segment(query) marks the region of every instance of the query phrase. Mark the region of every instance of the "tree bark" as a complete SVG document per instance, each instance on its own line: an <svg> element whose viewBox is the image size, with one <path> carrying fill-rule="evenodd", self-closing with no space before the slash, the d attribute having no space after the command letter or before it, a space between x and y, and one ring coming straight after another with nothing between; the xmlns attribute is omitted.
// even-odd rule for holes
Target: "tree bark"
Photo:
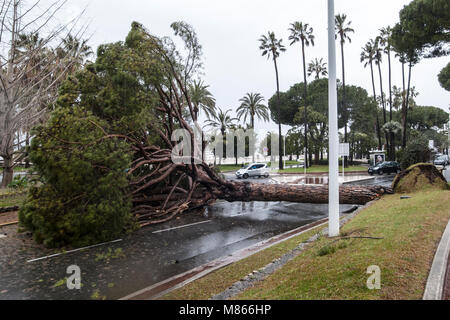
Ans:
<svg viewBox="0 0 450 320"><path fill-rule="evenodd" d="M379 150L381 150L382 149L381 134L379 119L378 112L378 108L377 106L376 115L376 127L377 131L378 143ZM373 66L372 62L370 62L371 74L372 81L373 93L375 101L376 103L376 94L374 77Z"/></svg>
<svg viewBox="0 0 450 320"><path fill-rule="evenodd" d="M305 47L304 40L302 40L302 51L303 61L304 81L304 102L305 106L304 116L305 136L305 148L307 154L309 149L308 142L308 126L307 99L307 85L306 66ZM310 160L308 163L308 159L305 159L305 164L306 168L308 168L310 164Z"/></svg>
<svg viewBox="0 0 450 320"><path fill-rule="evenodd" d="M235 190L230 191L228 190L218 194L218 198L231 202L240 201L248 202L253 201L282 201L299 203L328 204L328 194L329 189L327 185L320 186L300 185L275 185L263 184L241 183L233 183ZM378 198L384 194L388 194L392 193L392 188L358 186L340 186L340 204L347 204L363 205Z"/></svg>
<svg viewBox="0 0 450 320"><path fill-rule="evenodd" d="M273 52L274 59L273 57L274 62L276 75L277 91L277 99L278 113L279 121L278 125L279 127L279 137L280 141L279 146L279 169L281 170L285 169L283 167L282 148L281 140L282 140L281 118L281 107L280 92L279 79L277 63L276 60L275 55Z"/></svg>

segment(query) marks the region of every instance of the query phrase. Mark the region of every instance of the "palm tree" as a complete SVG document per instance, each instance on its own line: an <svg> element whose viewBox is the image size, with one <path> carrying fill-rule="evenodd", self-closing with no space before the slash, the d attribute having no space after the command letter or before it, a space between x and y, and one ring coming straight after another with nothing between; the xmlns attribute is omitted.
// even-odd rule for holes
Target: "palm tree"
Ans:
<svg viewBox="0 0 450 320"><path fill-rule="evenodd" d="M343 92L343 96L342 105L344 117L345 125L344 137L345 143L348 143L348 115L346 103L346 93L345 70L344 45L347 40L351 44L351 39L349 35L350 33L354 33L354 29L350 27L352 21L347 21L347 14L338 14L335 18L335 22L336 40L339 36L340 40L341 49L342 65L342 70ZM345 157L345 162L344 166L348 167L347 157Z"/></svg>
<svg viewBox="0 0 450 320"><path fill-rule="evenodd" d="M389 119L392 123L393 119L393 108L392 85L392 80L391 57L391 40L392 30L389 25L388 27L380 29L379 44L384 48L384 52L388 57L389 81L389 96L390 114ZM390 143L389 141L390 148L389 153L389 157L391 161L395 160L395 146L394 148L395 141L395 132L391 131L389 137Z"/></svg>
<svg viewBox="0 0 450 320"><path fill-rule="evenodd" d="M307 100L307 73L306 66L305 47L310 45L314 46L314 42L315 38L313 34L313 28L306 24L297 21L291 24L291 28L288 29L292 34L288 37L291 42L291 46L297 42L301 42L302 46L303 67L304 75L304 96L305 112L304 116L305 136L305 148L306 152L305 157L305 166L309 168L307 153L308 155L308 134L307 136L308 128Z"/></svg>
<svg viewBox="0 0 450 320"><path fill-rule="evenodd" d="M63 41L64 55L70 57L75 63L74 68L81 66L86 60L90 56L94 54L91 47L87 45L87 40L81 40L69 34Z"/></svg>
<svg viewBox="0 0 450 320"><path fill-rule="evenodd" d="M277 102L279 126L279 136L282 137L281 122L281 117L280 94L279 77L278 73L277 60L281 52L287 51L282 43L282 39L278 40L273 32L269 31L267 35L263 35L259 40L261 44L259 48L262 52L262 56L267 56L268 59L272 58L274 64L276 76L277 92ZM279 169L282 170L283 168L282 148L282 144L280 142L279 147Z"/></svg>
<svg viewBox="0 0 450 320"><path fill-rule="evenodd" d="M246 122L248 117L250 120L250 128L254 129L255 118L262 120L266 122L270 121L269 114L269 108L265 105L263 103L265 99L258 93L247 93L243 98L239 100L241 102L241 106L237 110L237 119L243 119L244 124Z"/></svg>
<svg viewBox="0 0 450 320"><path fill-rule="evenodd" d="M388 122L382 127L383 131L390 135L392 137L402 131L402 125L398 122L392 120ZM390 143L391 148L391 152L392 150L394 151L393 160L395 160L395 139L392 139Z"/></svg>
<svg viewBox="0 0 450 320"><path fill-rule="evenodd" d="M208 119L209 119L216 114L216 101L210 91L208 90L209 86L204 84L201 80L197 81L196 80L191 84L189 85L189 89L190 97L192 103L194 107L194 117L195 117L194 121L197 121L200 111L204 112Z"/></svg>
<svg viewBox="0 0 450 320"><path fill-rule="evenodd" d="M323 62L323 58L322 57L319 61L316 57L315 60L311 61L308 66L308 77L315 73L315 80L317 80L322 76L326 77L328 74L327 67L327 63Z"/></svg>
<svg viewBox="0 0 450 320"><path fill-rule="evenodd" d="M218 112L213 114L212 117L205 122L206 126L220 130L222 137L222 144L223 142L222 148L226 147L225 146L226 136L226 132L227 130L235 127L234 121L238 120L235 118L233 118L228 114L233 111L230 109L224 112L222 109L218 109ZM220 163L221 163L222 158L219 159ZM214 151L214 155L215 157L215 153ZM216 147L217 149L217 144Z"/></svg>
<svg viewBox="0 0 450 320"><path fill-rule="evenodd" d="M383 85L381 67L383 51L384 50L380 47L379 38L377 37L375 41L375 45L374 50L375 52L374 57L374 61L378 68L379 74L380 85L380 89L381 95L380 94L381 103L383 111L383 121L384 119L383 126L387 121L386 108L385 101L385 97L383 87ZM388 136L386 133L385 136L387 148L389 151L389 143Z"/></svg>
<svg viewBox="0 0 450 320"><path fill-rule="evenodd" d="M376 94L374 76L373 67L373 63L375 59L375 43L373 39L370 39L362 49L361 57L360 61L364 63L364 67L370 66L373 91L374 100L376 101ZM376 122L378 141L378 146L381 151L382 146L381 137L381 132L379 119L378 112L378 108L377 106L376 117Z"/></svg>

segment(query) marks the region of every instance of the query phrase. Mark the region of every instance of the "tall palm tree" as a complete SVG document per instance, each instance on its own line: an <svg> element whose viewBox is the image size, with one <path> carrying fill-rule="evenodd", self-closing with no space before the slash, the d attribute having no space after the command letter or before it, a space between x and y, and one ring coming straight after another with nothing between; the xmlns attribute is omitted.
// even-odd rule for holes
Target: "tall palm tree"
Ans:
<svg viewBox="0 0 450 320"><path fill-rule="evenodd" d="M385 101L385 97L383 87L382 75L381 68L383 53L383 49L380 45L379 41L381 40L377 37L375 41L375 45L374 50L375 51L374 60L375 63L378 68L379 73L380 89L380 93L381 93L380 97L383 113L383 125L387 122L387 118ZM390 150L389 145L388 135L385 133L386 144L388 148L386 149Z"/></svg>
<svg viewBox="0 0 450 320"><path fill-rule="evenodd" d="M282 43L282 39L277 39L274 33L269 31L267 35L262 35L260 39L260 47L259 47L262 52L262 56L267 56L268 59L272 58L274 64L276 76L277 92L277 100L278 116L279 124L278 122L279 130L279 136L282 137L281 122L281 117L280 94L279 77L278 72L277 59L280 55L281 52L285 52L286 50L285 46ZM283 168L282 148L282 144L280 142L279 147L279 169L282 170Z"/></svg>
<svg viewBox="0 0 450 320"><path fill-rule="evenodd" d="M75 64L74 68L81 66L86 60L88 58L93 54L92 48L87 44L88 40L81 40L69 34L64 40L63 38L63 43L64 55L69 57L74 60Z"/></svg>
<svg viewBox="0 0 450 320"><path fill-rule="evenodd" d="M315 60L311 61L308 66L308 77L312 75L313 74L315 74L315 80L317 80L322 76L326 77L328 74L327 67L327 63L323 62L323 58L322 57L319 61L316 57Z"/></svg>
<svg viewBox="0 0 450 320"><path fill-rule="evenodd" d="M269 112L269 108L265 105L263 103L265 99L258 93L247 93L243 98L239 100L241 103L240 107L237 110L237 119L243 119L244 124L246 122L248 117L250 120L250 128L254 129L255 118L262 120L266 122L270 121Z"/></svg>
<svg viewBox="0 0 450 320"><path fill-rule="evenodd" d="M388 57L389 81L389 104L390 108L389 113L389 119L391 123L393 120L393 107L392 84L392 80L391 57L391 40L392 30L389 25L388 27L380 29L379 44L384 48L384 52ZM395 131L389 131L389 142L390 148L389 153L389 157L391 161L395 161Z"/></svg>
<svg viewBox="0 0 450 320"><path fill-rule="evenodd" d="M376 96L375 83L374 78L373 65L375 58L375 41L371 38L362 49L363 49L361 56L360 62L364 63L364 67L370 66L372 83L373 91L373 95L376 102ZM377 106L376 115L376 123L378 142L378 146L381 151L382 146L381 137L381 131L378 113L378 108Z"/></svg>
<svg viewBox="0 0 450 320"><path fill-rule="evenodd" d="M343 110L345 124L344 137L345 143L348 143L348 114L346 102L346 93L345 70L344 45L347 40L351 44L351 39L349 35L350 33L354 33L354 30L350 26L352 22L350 21L347 22L347 14L338 14L335 18L335 22L336 40L339 36L341 49L342 67L343 94L342 106ZM345 157L345 162L344 166L348 167L347 157Z"/></svg>
<svg viewBox="0 0 450 320"><path fill-rule="evenodd" d="M290 34L289 39L291 42L291 46L297 42L301 42L302 47L302 51L304 80L304 96L305 112L304 116L305 136L305 148L306 152L305 157L305 166L309 167L308 157L306 156L308 153L308 131L307 96L307 75L306 64L305 47L310 45L314 46L314 42L315 38L313 34L313 28L308 25L310 24L299 22L298 21L291 24L291 28L289 28Z"/></svg>
<svg viewBox="0 0 450 320"><path fill-rule="evenodd" d="M193 84L189 84L189 88L190 98L194 108L194 117L195 117L194 121L197 121L200 112L203 112L207 117L209 119L216 114L216 101L210 91L208 90L209 86L204 84L201 80L198 81L194 80Z"/></svg>

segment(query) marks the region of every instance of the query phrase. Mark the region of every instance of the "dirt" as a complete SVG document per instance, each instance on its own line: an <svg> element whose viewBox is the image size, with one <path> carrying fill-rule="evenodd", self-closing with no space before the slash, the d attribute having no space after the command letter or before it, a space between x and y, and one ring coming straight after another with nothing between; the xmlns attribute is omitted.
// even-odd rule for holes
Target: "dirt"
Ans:
<svg viewBox="0 0 450 320"><path fill-rule="evenodd" d="M412 166L406 170L400 173L395 179L393 183L393 187L396 193L403 193L412 192L429 188L433 188L446 189L448 188L446 180L442 174L434 165L425 163L421 163Z"/></svg>

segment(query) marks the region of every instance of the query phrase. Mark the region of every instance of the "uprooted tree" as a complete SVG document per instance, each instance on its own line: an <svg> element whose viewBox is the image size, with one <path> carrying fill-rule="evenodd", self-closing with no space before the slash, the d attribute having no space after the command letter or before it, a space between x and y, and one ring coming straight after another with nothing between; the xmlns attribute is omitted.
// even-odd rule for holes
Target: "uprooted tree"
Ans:
<svg viewBox="0 0 450 320"><path fill-rule="evenodd" d="M174 130L183 129L190 133L191 145L199 147L194 141L194 126L197 116L187 88L193 77L201 66L200 59L201 49L192 28L182 22L171 25L185 42L186 59L177 51L171 39L154 37L138 23L134 23L126 41L99 46L97 61L67 80L61 89L56 108L47 124L35 129L30 154L42 182L32 189L20 213L21 225L32 231L37 240L51 246L70 244L79 245L111 239L127 229L165 222L190 209L203 207L218 199L230 201L282 201L316 203L326 203L328 199L328 187L267 185L228 181L194 155L203 153L193 148L185 163L173 163L172 152L179 141L171 140ZM347 204L364 204L391 190L378 187L342 186L341 191L341 202Z"/></svg>

